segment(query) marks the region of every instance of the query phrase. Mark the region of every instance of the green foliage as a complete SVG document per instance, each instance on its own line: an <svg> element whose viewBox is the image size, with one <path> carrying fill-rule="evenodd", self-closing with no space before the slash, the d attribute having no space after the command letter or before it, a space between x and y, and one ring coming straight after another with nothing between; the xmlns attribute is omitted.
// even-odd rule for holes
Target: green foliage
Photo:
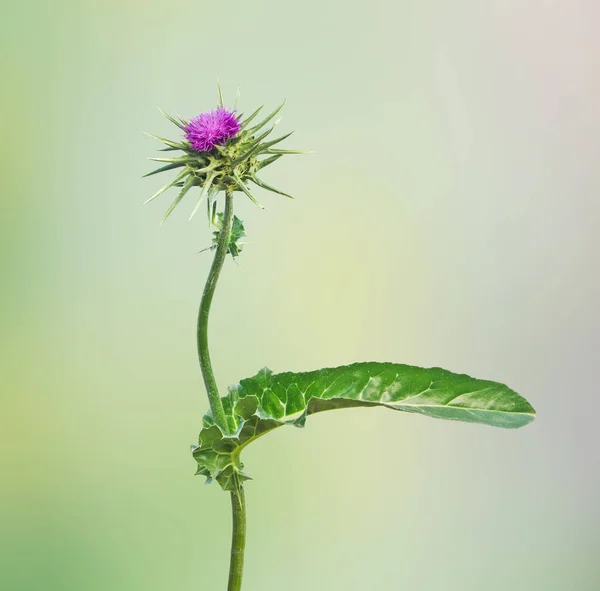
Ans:
<svg viewBox="0 0 600 591"><path fill-rule="evenodd" d="M246 236L245 229L242 220L233 215L232 226L228 245L227 254L231 254L234 259L243 251L243 244L239 241ZM217 248L222 230L224 214L222 213L216 213L212 224L218 229L213 232L212 245L205 250L213 250Z"/></svg>
<svg viewBox="0 0 600 591"><path fill-rule="evenodd" d="M286 424L303 427L307 416L319 412L341 408L382 406L390 409L422 414L430 417L482 424L506 428L518 428L526 425L534 419L535 411L525 399L503 384L477 379L438 368L421 368L399 364L368 362L310 372L273 374L267 369L231 388L222 400L228 423L228 433L224 434L215 424L210 413L204 417L204 426L199 437L199 445L192 447L193 455L199 465L197 473L206 476L209 481L216 479L223 489L229 491L235 490L239 483L249 478L243 471L239 453L244 447L268 431Z"/></svg>

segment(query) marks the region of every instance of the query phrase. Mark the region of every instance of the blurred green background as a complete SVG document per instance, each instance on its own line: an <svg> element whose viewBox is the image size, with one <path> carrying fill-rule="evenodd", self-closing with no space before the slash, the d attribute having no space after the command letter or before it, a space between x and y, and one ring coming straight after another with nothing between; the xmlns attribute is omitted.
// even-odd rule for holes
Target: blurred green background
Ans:
<svg viewBox="0 0 600 591"><path fill-rule="evenodd" d="M213 309L211 337L214 368L222 388L268 365L275 371L306 370L364 360L385 360L445 368L507 383L527 397L538 410L538 421L516 433L367 409L313 416L304 430L280 429L247 449L249 529L245 591L439 590L594 591L600 588L599 393L595 374L600 352L599 197L600 6L596 1L478 0L346 3L339 0L225 2L104 1L3 3L0 16L1 93L2 429L0 588L10 591L219 591L225 589L230 527L229 497L195 477L190 450L206 407L195 351L195 316L211 256L195 253L210 242L204 216L186 222L193 200L186 200L162 229L158 223L173 195L141 205L168 177L141 179L159 145L141 132L178 136L155 106L190 117L215 105L217 78L230 105L239 84L243 112L287 99L281 131L297 130L285 146L315 150L317 154L286 158L266 172L266 180L297 195L297 201L258 191L264 212L240 196L237 207L250 238L238 265L227 264Z"/></svg>

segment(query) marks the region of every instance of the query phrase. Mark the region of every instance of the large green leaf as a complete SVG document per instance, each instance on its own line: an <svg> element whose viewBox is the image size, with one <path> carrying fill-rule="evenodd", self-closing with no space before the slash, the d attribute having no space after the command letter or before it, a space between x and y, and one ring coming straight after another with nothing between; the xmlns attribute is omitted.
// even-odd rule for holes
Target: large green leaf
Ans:
<svg viewBox="0 0 600 591"><path fill-rule="evenodd" d="M243 473L240 452L247 445L265 433L284 424L304 426L307 416L318 412L341 408L383 406L391 409L421 414L436 418L483 424L506 428L520 428L534 420L535 410L525 399L503 384L477 379L438 368L422 368L399 364L369 362L302 373L287 372L275 375L267 368L230 389L223 401L228 422L229 434L224 435L208 413L204 418L204 426L199 437L199 445L192 448L193 454L198 464L197 474L205 475L209 481L216 479L224 490L233 490L238 482L250 478Z"/></svg>

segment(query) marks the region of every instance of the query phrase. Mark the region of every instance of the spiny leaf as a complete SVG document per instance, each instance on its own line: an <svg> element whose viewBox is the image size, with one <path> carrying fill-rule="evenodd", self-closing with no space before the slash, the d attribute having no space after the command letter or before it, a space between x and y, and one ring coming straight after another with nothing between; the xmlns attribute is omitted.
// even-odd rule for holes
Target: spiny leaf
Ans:
<svg viewBox="0 0 600 591"><path fill-rule="evenodd" d="M222 165L222 162L219 162L219 160L215 159L213 161L209 163L206 167L197 170L196 173L206 173L216 169L217 168Z"/></svg>
<svg viewBox="0 0 600 591"><path fill-rule="evenodd" d="M279 154L272 156L261 161L259 163L256 170L260 170L265 167L268 166L276 161L283 156L281 155L283 154Z"/></svg>
<svg viewBox="0 0 600 591"><path fill-rule="evenodd" d="M240 239L246 236L244 226L241 219L234 215L233 217L230 237L228 246L227 253L232 255L235 259L242 251L242 246L239 242ZM223 224L224 213L218 213L213 220L213 225L218 229L213 232L213 245L208 248L212 249L216 248L220 239L220 234L222 230Z"/></svg>
<svg viewBox="0 0 600 591"><path fill-rule="evenodd" d="M245 129L248 125L258 114L262 109L264 105L262 105L256 109L248 118L241 123L241 129Z"/></svg>
<svg viewBox="0 0 600 591"><path fill-rule="evenodd" d="M176 119L166 112L160 107L158 107L159 111L176 126L185 131L185 127L186 127L185 123L181 122L181 121Z"/></svg>
<svg viewBox="0 0 600 591"><path fill-rule="evenodd" d="M249 129L247 133L251 135L260 129L275 117L283 107L285 104L285 99L271 114L258 124Z"/></svg>
<svg viewBox="0 0 600 591"><path fill-rule="evenodd" d="M206 193L210 188L214 179L217 175L217 172L212 174L208 175L204 184L197 202L190 216L189 221L193 218L197 211L201 203L203 198Z"/></svg>
<svg viewBox="0 0 600 591"><path fill-rule="evenodd" d="M274 125L257 137L249 141L244 144L245 145L251 146L253 148L260 144L260 143L264 139L274 130L275 126L275 123Z"/></svg>
<svg viewBox="0 0 600 591"><path fill-rule="evenodd" d="M165 191L169 188L174 185L185 177L189 172L186 168L177 175L171 182L164 186L144 203L148 203L156 198Z"/></svg>
<svg viewBox="0 0 600 591"><path fill-rule="evenodd" d="M237 166L237 165L250 157L261 149L261 145L260 142L270 134L273 130L275 126L273 126L253 140L247 145L252 146L246 152L231 162L231 166Z"/></svg>
<svg viewBox="0 0 600 591"><path fill-rule="evenodd" d="M204 173L213 170L222 164L216 159L211 157L207 158L200 155L194 156L187 155L174 158L158 158L154 157L149 159L158 162L189 164L191 168L195 165L203 165L207 162L209 162L208 166L198 169L194 169L196 173Z"/></svg>
<svg viewBox="0 0 600 591"><path fill-rule="evenodd" d="M219 82L217 82L218 91L219 101L218 103L219 107L223 108L224 106L224 101L221 87Z"/></svg>
<svg viewBox="0 0 600 591"><path fill-rule="evenodd" d="M190 157L186 155L174 158L151 157L150 160L158 162L181 163L185 163L190 161Z"/></svg>
<svg viewBox="0 0 600 591"><path fill-rule="evenodd" d="M265 153L281 155L296 154L311 154L315 152L313 151L293 150L271 149L266 149Z"/></svg>
<svg viewBox="0 0 600 591"><path fill-rule="evenodd" d="M286 424L303 427L308 415L328 410L358 407L382 407L439 418L509 428L520 428L533 421L535 414L533 407L521 396L503 384L477 379L438 368L423 368L391 363L379 363L371 362L301 373L288 372L274 375L267 369L231 388L223 400L229 431L225 436L209 414L205 416L204 427L199 436L199 445L192 450L198 465L197 473L218 481L225 490L231 490L232 479L242 472L243 466L239 458L241 449L268 431Z"/></svg>
<svg viewBox="0 0 600 591"><path fill-rule="evenodd" d="M260 147L260 151L263 152L268 152L271 146L275 145L281 142L291 136L294 132L293 131L286 134L285 135L275 139L268 142L263 143Z"/></svg>
<svg viewBox="0 0 600 591"><path fill-rule="evenodd" d="M238 175L234 173L234 178L236 182L236 183L239 187L256 205L262 209L264 209L264 208L254 197L250 192Z"/></svg>
<svg viewBox="0 0 600 591"><path fill-rule="evenodd" d="M147 133L146 135L155 139L163 143L171 148L178 150L185 150L189 149L189 145L179 142L175 142L171 140L162 137Z"/></svg>
<svg viewBox="0 0 600 591"><path fill-rule="evenodd" d="M257 177L253 175L252 179L257 185L267 190L280 194L289 198L294 199L294 197L271 186L266 183Z"/></svg>
<svg viewBox="0 0 600 591"><path fill-rule="evenodd" d="M156 174L167 171L184 166L184 162L175 162L159 168L146 174L141 178L144 178Z"/></svg>
<svg viewBox="0 0 600 591"><path fill-rule="evenodd" d="M166 212L162 219L161 224L164 223L172 212L192 186L194 186L196 179L192 174L186 180L180 192L176 198Z"/></svg>

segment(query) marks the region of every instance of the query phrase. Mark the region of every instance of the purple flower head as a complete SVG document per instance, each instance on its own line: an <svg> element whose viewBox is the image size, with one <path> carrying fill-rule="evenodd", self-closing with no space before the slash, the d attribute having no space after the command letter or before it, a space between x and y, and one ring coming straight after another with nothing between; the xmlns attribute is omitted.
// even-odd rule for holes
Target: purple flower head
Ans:
<svg viewBox="0 0 600 591"><path fill-rule="evenodd" d="M217 109L202 113L191 120L185 128L186 136L193 149L199 152L204 152L212 150L215 145L222 145L228 139L237 135L240 129L240 124L234 112L221 107Z"/></svg>

